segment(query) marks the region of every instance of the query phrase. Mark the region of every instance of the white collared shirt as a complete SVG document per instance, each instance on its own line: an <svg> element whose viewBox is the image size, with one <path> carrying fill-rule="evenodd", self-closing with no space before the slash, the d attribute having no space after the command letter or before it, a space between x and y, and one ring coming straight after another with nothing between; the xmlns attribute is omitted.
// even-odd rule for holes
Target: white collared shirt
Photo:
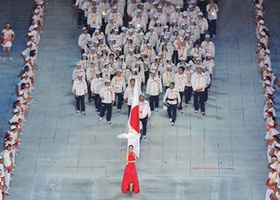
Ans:
<svg viewBox="0 0 280 200"><path fill-rule="evenodd" d="M113 102L115 99L115 94L113 90L112 86L105 86L101 88L100 91L100 97L103 98L105 98L101 100L103 104L104 103L109 104Z"/></svg>
<svg viewBox="0 0 280 200"><path fill-rule="evenodd" d="M146 117L148 115L149 118L151 115L151 111L150 106L148 102L149 101L144 100L142 103L140 100L139 105L139 118L142 119Z"/></svg>

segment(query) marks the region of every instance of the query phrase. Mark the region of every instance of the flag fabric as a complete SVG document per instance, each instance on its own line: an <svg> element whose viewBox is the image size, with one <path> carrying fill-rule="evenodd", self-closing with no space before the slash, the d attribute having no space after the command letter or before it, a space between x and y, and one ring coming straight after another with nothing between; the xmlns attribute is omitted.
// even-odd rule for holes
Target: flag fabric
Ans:
<svg viewBox="0 0 280 200"><path fill-rule="evenodd" d="M179 37L177 41L178 43L177 42L178 46L177 49L180 50L181 50L181 42Z"/></svg>
<svg viewBox="0 0 280 200"><path fill-rule="evenodd" d="M129 122L128 124L130 129L134 131L136 133L140 134L140 127L139 110L139 98L138 89L137 84L138 86L137 80L136 78L133 94L133 97L131 109L129 118Z"/></svg>

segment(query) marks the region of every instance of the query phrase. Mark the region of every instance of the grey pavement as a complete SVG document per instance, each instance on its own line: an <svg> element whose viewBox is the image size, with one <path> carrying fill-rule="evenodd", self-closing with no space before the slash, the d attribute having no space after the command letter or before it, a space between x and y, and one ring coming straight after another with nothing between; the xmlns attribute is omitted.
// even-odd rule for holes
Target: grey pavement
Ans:
<svg viewBox="0 0 280 200"><path fill-rule="evenodd" d="M194 113L192 107L184 108L184 114L179 114L175 127L170 126L166 113L161 109L153 115L148 125L147 138L141 144L141 157L137 164L141 193L130 196L121 192L121 183L125 164L126 140L117 139L117 134L123 133L127 120L126 105L121 113L113 112L112 125L108 125L105 120L100 122L92 104L86 104L86 117L74 112L74 99L71 93L71 73L80 54L76 43L81 30L77 28L76 18L77 13L71 7L71 2L50 0L45 10L44 32L40 44L37 61L41 68L36 72L37 78L33 95L36 101L30 107L16 162L16 172L13 177L11 194L7 199L37 200L116 199L138 199L237 200L264 200L266 189L265 182L268 172L266 168L267 162L264 141L265 130L262 115L264 97L257 72L255 36L255 26L253 22L253 1L219 1L220 7L217 38L214 42L217 50L216 61L216 72L206 108L206 117ZM5 131L7 126L6 121L11 117L10 110L14 85L17 81L15 75L21 67L21 59L19 55L14 61L8 65L1 63L1 79L6 85L5 90L1 90L1 132ZM273 63L279 63L279 50L276 39L279 34L277 13L280 6L278 1L265 2L267 6L266 21L272 33ZM16 7L22 20L30 10L29 5ZM27 30L27 26L17 22L19 33ZM24 48L24 38L18 37L18 46ZM20 47L13 50L19 54ZM16 0L8 2L16 4ZM2 0L0 5L7 1ZM238 12L233 9L238 8Z"/></svg>

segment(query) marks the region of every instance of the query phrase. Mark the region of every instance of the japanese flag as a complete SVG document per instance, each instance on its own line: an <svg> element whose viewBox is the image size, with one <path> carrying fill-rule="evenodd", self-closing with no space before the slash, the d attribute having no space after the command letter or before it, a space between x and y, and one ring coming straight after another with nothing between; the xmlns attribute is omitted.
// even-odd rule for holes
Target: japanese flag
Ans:
<svg viewBox="0 0 280 200"><path fill-rule="evenodd" d="M135 85L133 93L132 107L131 108L129 119L128 125L130 129L134 131L136 133L140 134L140 128L139 111L139 100L138 87L137 78L135 81Z"/></svg>

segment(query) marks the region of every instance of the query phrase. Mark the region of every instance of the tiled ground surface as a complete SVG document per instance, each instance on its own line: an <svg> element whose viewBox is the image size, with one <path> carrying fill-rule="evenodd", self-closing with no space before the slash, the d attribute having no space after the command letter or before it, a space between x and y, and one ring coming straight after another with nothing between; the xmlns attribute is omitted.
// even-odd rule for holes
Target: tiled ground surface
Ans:
<svg viewBox="0 0 280 200"><path fill-rule="evenodd" d="M266 158L264 142L264 123L262 117L263 96L257 72L257 58L254 52L256 48L253 19L253 8L252 1L219 1L220 8L217 38L215 42L217 52L216 59L217 71L210 94L205 117L193 113L193 108L184 108L184 114L179 114L175 127L170 126L166 114L162 109L154 115L148 126L148 138L141 143L141 157L137 165L141 192L131 197L121 192L120 188L125 162L126 141L117 139L117 134L123 132L127 120L126 105L121 114L114 112L111 126L104 121L99 122L93 105L86 104L87 115L83 116L75 114L70 81L73 68L79 57L77 46L77 38L80 32L76 24L76 12L70 7L71 3L61 0L50 0L46 8L46 18L37 61L41 67L37 74L34 96L36 101L30 108L17 159L16 173L13 177L11 194L8 199L38 200L53 199L73 200L80 199L181 199L196 200L200 199L223 200L263 200L266 189L265 180L268 173L266 169ZM13 63L0 63L2 84L6 87L1 88L1 134L7 129L7 121L11 116L10 107L14 97L12 96L14 85L17 81L16 76L22 65L19 54L24 48L24 34L28 27L27 21L32 3L20 3L19 7L14 0L2 0L0 4L0 21L3 25L7 19L11 21L18 36L15 42ZM279 62L279 43L278 16L280 6L277 0L267 2L266 21L272 33L272 62ZM13 8L14 14L6 11Z"/></svg>

